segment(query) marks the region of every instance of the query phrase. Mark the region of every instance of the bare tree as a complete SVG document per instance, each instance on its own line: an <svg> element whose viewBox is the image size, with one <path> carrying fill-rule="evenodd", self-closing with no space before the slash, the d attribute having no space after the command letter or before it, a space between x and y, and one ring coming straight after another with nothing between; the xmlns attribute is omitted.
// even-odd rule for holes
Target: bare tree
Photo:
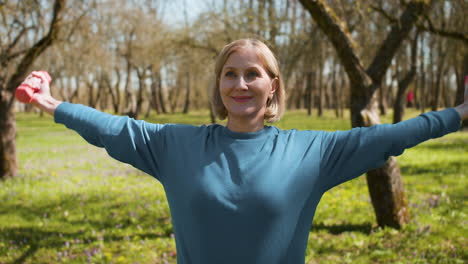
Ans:
<svg viewBox="0 0 468 264"><path fill-rule="evenodd" d="M458 65L460 61L464 56L468 42L468 35L466 32L466 16L465 11L468 7L468 2L464 1L431 1L433 7L431 8L432 12L425 13L422 18L415 23L418 30L420 39L418 60L419 62L419 75L415 90L416 105L423 113L429 105L433 111L438 108L443 98L446 106L451 106L446 100L455 95L448 91L448 76L450 76L450 69L453 68L453 73L457 78L458 100L462 100L463 87L463 81L460 75L462 67ZM381 5L372 4L371 8L376 11L389 22L392 24L397 24L399 20L392 15L394 13L384 10ZM446 63L455 63L451 65Z"/></svg>
<svg viewBox="0 0 468 264"><path fill-rule="evenodd" d="M52 15L47 34L31 45L20 45L23 43L28 43L27 39L30 32L35 29L27 24L22 16L27 14L15 13L15 8L22 5L26 11L30 9L32 13L27 15L34 16L39 19L43 19L40 13L40 3L36 3L36 6L24 6L31 3L20 1L16 3L10 2L2 6L0 14L3 25L8 31L5 38L2 42L0 53L0 63L3 69L0 75L0 178L11 177L16 175L17 170L16 147L15 141L16 131L15 119L13 109L14 96L15 90L31 70L31 66L40 55L58 39L59 33L62 26L61 16L65 5L65 0L56 0L53 5ZM13 26L8 24L13 22Z"/></svg>
<svg viewBox="0 0 468 264"><path fill-rule="evenodd" d="M380 85L384 75L401 43L408 35L411 29L428 8L427 4L422 1L410 1L399 19L399 23L392 26L391 30L377 52L369 66L366 70L356 52L356 46L344 24L327 4L322 0L311 1L307 0L300 0L305 9L309 12L320 28L326 34L336 50L341 62L346 70L351 84L351 122L353 127L368 126L380 123L375 92ZM391 157L383 167L367 173L368 186L379 225L399 228L410 219L399 168L394 157Z"/></svg>

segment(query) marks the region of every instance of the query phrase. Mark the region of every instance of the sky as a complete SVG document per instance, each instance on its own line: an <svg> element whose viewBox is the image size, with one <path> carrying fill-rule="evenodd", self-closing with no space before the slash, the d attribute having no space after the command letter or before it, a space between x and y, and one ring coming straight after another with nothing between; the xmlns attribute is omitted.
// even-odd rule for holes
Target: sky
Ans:
<svg viewBox="0 0 468 264"><path fill-rule="evenodd" d="M177 0L173 1L168 1L166 9L168 9L164 13L164 18L168 23L173 24L173 23L178 24L184 24L184 14L186 10L186 12L189 22L197 18L200 13L207 9L210 2L219 2L217 3L223 2L220 0Z"/></svg>

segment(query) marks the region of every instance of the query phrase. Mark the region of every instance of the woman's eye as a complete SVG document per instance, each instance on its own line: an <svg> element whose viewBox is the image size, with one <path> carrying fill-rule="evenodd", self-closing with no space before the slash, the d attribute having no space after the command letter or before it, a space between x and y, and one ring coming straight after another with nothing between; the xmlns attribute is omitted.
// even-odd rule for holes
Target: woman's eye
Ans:
<svg viewBox="0 0 468 264"><path fill-rule="evenodd" d="M235 77L236 75L233 71L229 71L225 73L225 76L228 77Z"/></svg>
<svg viewBox="0 0 468 264"><path fill-rule="evenodd" d="M257 77L260 75L255 71L251 71L247 73L247 77L250 79L252 79Z"/></svg>

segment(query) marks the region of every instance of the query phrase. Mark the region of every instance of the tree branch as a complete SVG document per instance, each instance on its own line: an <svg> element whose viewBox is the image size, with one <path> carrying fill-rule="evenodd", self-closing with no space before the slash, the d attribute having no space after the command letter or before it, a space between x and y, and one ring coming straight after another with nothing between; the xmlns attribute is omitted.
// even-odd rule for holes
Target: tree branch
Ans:
<svg viewBox="0 0 468 264"><path fill-rule="evenodd" d="M391 30L378 50L378 52L373 61L366 71L375 84L380 84L380 83L394 56L403 41L408 35L420 16L429 8L428 4L424 1L415 0L410 2L398 20L398 23L393 24Z"/></svg>
<svg viewBox="0 0 468 264"><path fill-rule="evenodd" d="M215 56L217 55L219 51L215 46L210 43L208 43L204 45L197 43L198 42L194 39L190 37L187 37L179 41L175 41L177 45L183 46L187 46L191 48L197 49L204 50L209 52Z"/></svg>
<svg viewBox="0 0 468 264"><path fill-rule="evenodd" d="M55 0L53 10L53 17L49 27L49 31L47 35L37 42L27 51L25 55L21 61L18 65L15 72L8 82L6 87L7 91L13 92L16 88L26 76L31 66L40 54L48 48L58 37L59 32L61 28L61 13L65 5L65 0Z"/></svg>
<svg viewBox="0 0 468 264"><path fill-rule="evenodd" d="M9 56L2 57L0 60L0 65L5 66L6 66L8 62L21 55L26 53L27 51L27 49L23 49L23 50L18 51L8 55Z"/></svg>
<svg viewBox="0 0 468 264"><path fill-rule="evenodd" d="M352 87L366 85L370 85L371 81L366 74L361 62L357 55L355 46L350 35L346 29L344 24L329 7L323 0L299 0L304 7L311 15L319 27L332 43L348 75ZM364 93L366 89L355 89L354 92L360 93Z"/></svg>
<svg viewBox="0 0 468 264"><path fill-rule="evenodd" d="M2 66L7 64L10 59L16 57L16 55L11 55L10 53L17 44L19 41L27 31L33 28L34 27L24 27L18 34L15 38L8 46L5 50L1 52L0 57L0 63Z"/></svg>
<svg viewBox="0 0 468 264"><path fill-rule="evenodd" d="M431 20L428 16L425 16L425 21L427 22L428 26L426 26L422 23L418 23L417 28L423 31L425 31L430 32L440 36L456 39L465 42L465 45L468 44L468 34L465 34L461 32L452 31L439 28L436 28L433 24Z"/></svg>
<svg viewBox="0 0 468 264"><path fill-rule="evenodd" d="M75 21L74 25L68 34L68 36L64 39L67 39L69 42L75 31L78 28L81 21L88 13L91 9L87 9L82 13L81 14Z"/></svg>
<svg viewBox="0 0 468 264"><path fill-rule="evenodd" d="M370 8L375 11L379 13L383 16L391 23L393 24L398 23L398 21L395 17L391 15L382 8L380 6L370 5Z"/></svg>
<svg viewBox="0 0 468 264"><path fill-rule="evenodd" d="M424 25L424 23L423 22L419 22L415 25L419 30L428 32L441 36L463 41L466 44L468 44L468 34L467 34L460 32L449 30L443 29L436 27L435 27L430 18L426 15L425 17L424 15L425 22L427 22L428 26ZM393 24L398 23L398 20L387 12L381 8L377 6L371 6L371 8L375 11L379 13L383 16L391 23Z"/></svg>

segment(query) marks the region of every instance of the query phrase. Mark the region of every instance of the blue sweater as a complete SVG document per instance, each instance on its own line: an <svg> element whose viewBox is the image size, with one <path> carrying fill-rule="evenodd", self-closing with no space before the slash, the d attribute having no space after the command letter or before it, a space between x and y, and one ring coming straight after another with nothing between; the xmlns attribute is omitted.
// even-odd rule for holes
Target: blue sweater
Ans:
<svg viewBox="0 0 468 264"><path fill-rule="evenodd" d="M427 113L415 118L392 125L387 124L336 132L284 130L269 125L260 131L252 133L236 133L220 125L199 126L166 124L154 124L125 117L114 116L80 105L61 103L55 112L55 121L76 131L91 144L105 148L109 155L120 161L130 164L158 179L164 187L170 207L176 240L178 263L201 263L270 264L283 263L287 264L304 263L308 236L316 206L325 191L339 184L354 178L373 168L383 165L389 156L399 155L406 149L431 138L439 137L459 129L460 117L454 109Z"/></svg>

